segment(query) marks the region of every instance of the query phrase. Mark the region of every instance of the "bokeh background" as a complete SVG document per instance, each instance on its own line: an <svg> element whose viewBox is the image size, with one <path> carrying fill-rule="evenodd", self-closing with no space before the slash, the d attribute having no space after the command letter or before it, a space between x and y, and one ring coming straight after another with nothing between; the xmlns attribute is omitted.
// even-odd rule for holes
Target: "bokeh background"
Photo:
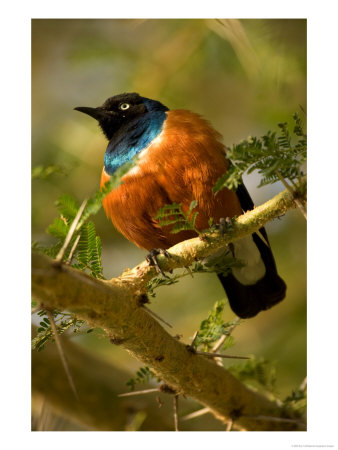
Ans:
<svg viewBox="0 0 338 450"><path fill-rule="evenodd" d="M224 143L229 146L249 136L260 136L270 130L277 130L277 122L290 121L293 113L306 108L306 20L296 19L201 20L175 19L141 20L111 19L65 20L34 19L32 23L32 168L41 165L61 165L65 171L61 174L55 174L44 180L34 179L32 185L32 239L42 244L53 242L44 231L57 214L54 202L66 192L81 201L98 190L106 142L95 121L73 110L77 106L99 106L108 97L124 92L137 92L144 96L160 100L171 109L180 108L190 109L206 117L224 137ZM242 323L234 332L236 353L265 358L275 364L277 377L275 393L281 400L298 387L306 375L306 223L299 211L292 211L267 226L279 271L288 284L287 298L272 309ZM47 355L53 350L47 349L33 357L33 400L34 424L42 409L49 408L49 421L44 421L45 429L71 430L90 429L128 429L129 425L138 429L153 429L147 408L157 408L155 399L147 399L134 410L132 403L115 405L115 415L124 413L132 425L123 423L101 426L92 422L73 408L58 404L57 398L67 394L67 380L59 385L56 398L51 396L45 379ZM216 300L225 297L216 275L202 274L182 280L179 284L159 289L150 307L174 326L173 334L181 334L187 343ZM81 384L81 373L88 371L88 358L97 357L97 364L106 364L120 374L119 382L114 384L119 392L127 390L125 383L141 365L124 350L110 344L99 330L88 335L71 338L75 346L68 359L79 350L82 356L78 361L77 383ZM104 273L107 278L117 276L127 267L132 267L144 259L145 253L118 234L101 210L94 219L97 230L102 239ZM253 173L244 179L256 205L265 201L284 188L278 184L257 189L259 177ZM214 430L222 429L222 425L207 415L184 424L183 429ZM180 411L182 415L200 407L187 400ZM170 429L172 418L165 415L162 429ZM57 363L53 372L62 378L62 366ZM234 319L233 313L227 307L224 320ZM95 385L95 369L91 375Z"/></svg>

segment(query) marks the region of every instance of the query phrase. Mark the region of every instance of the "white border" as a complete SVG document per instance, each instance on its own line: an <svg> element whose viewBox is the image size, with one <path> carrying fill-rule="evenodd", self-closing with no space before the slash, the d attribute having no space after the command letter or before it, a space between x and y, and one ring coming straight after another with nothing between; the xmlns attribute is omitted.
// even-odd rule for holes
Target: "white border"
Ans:
<svg viewBox="0 0 338 450"><path fill-rule="evenodd" d="M164 448L177 444L198 449L221 444L225 448L285 449L295 445L315 445L336 444L335 416L336 404L336 341L335 336L337 293L337 262L334 250L337 246L336 215L336 156L338 151L336 142L337 90L337 20L334 1L322 1L314 6L308 1L256 1L160 2L138 1L119 3L98 0L77 2L58 0L57 2L35 1L15 2L2 8L1 43L2 87L1 102L2 146L1 153L3 203L2 208L1 235L3 240L1 264L4 284L9 287L2 291L3 315L2 369L3 403L2 437L14 448L21 446L38 449L45 447L49 449L78 446L84 449L108 444L110 448L135 446L139 449L159 447ZM309 253L308 332L309 358L309 431L296 433L164 433L66 433L31 433L29 411L30 396L29 373L30 362L27 300L29 281L28 273L30 245L30 150L30 18L117 18L129 18L221 17L230 18L308 18L309 40L308 126L310 138L309 189L309 224L308 231Z"/></svg>

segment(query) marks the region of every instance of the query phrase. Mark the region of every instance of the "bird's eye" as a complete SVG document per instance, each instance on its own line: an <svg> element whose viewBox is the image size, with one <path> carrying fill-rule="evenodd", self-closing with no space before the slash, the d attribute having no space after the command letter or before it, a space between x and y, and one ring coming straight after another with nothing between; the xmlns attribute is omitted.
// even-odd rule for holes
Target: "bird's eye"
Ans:
<svg viewBox="0 0 338 450"><path fill-rule="evenodd" d="M129 109L130 105L131 104L126 103L122 103L119 107L119 109L124 110L125 110Z"/></svg>

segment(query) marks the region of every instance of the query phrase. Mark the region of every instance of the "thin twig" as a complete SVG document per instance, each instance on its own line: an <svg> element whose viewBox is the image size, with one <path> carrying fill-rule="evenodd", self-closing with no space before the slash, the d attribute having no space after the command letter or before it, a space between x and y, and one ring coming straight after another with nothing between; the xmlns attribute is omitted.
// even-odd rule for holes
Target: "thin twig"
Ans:
<svg viewBox="0 0 338 450"><path fill-rule="evenodd" d="M173 404L174 422L175 427L175 431L179 431L178 424L178 400L179 396L180 395L176 394L174 396Z"/></svg>
<svg viewBox="0 0 338 450"><path fill-rule="evenodd" d="M43 431L45 426L47 413L46 400L47 399L43 398L41 407L37 421L37 431Z"/></svg>
<svg viewBox="0 0 338 450"><path fill-rule="evenodd" d="M119 394L118 397L123 397L134 396L146 394L155 392L159 392L160 391L159 388L153 388L149 389L137 391L135 391Z"/></svg>
<svg viewBox="0 0 338 450"><path fill-rule="evenodd" d="M295 196L295 192L278 170L275 170L275 172L285 187L293 196L294 201L295 203L302 213L304 216L306 220L307 218L307 212L304 206L301 201L297 198Z"/></svg>
<svg viewBox="0 0 338 450"><path fill-rule="evenodd" d="M216 353L221 347L225 341L226 339L230 337L233 330L238 324L240 320L237 316L235 320L236 323L235 323L228 329L227 334L223 334L220 338L215 344L213 348L211 350L212 353ZM222 361L220 357L215 357L215 360L218 365L223 366L223 365Z"/></svg>
<svg viewBox="0 0 338 450"><path fill-rule="evenodd" d="M212 353L216 353L222 345L227 337L227 335L223 334L220 338L215 344L213 348L211 350Z"/></svg>
<svg viewBox="0 0 338 450"><path fill-rule="evenodd" d="M66 262L66 264L70 264L71 262L75 251L81 236L79 235L81 234L79 234L76 239L71 250L68 258Z"/></svg>
<svg viewBox="0 0 338 450"><path fill-rule="evenodd" d="M85 199L82 203L71 225L63 245L58 254L56 258L56 261L61 262L63 258L65 252L73 236L76 229L78 223L81 217L88 200L89 199Z"/></svg>
<svg viewBox="0 0 338 450"><path fill-rule="evenodd" d="M223 334L220 339L216 342L214 346L211 350L212 353L216 353L222 345L226 339L227 336L224 334ZM218 357L213 358L215 359L216 364L222 367L223 365L223 363L222 358Z"/></svg>
<svg viewBox="0 0 338 450"><path fill-rule="evenodd" d="M203 415L211 412L209 408L205 408L198 410L187 415L182 417L181 418L182 421L190 420Z"/></svg>
<svg viewBox="0 0 338 450"><path fill-rule="evenodd" d="M58 333L57 329L52 312L50 310L46 310L47 315L49 319L54 336L55 341L59 354L62 363L71 388L77 400L79 400L78 394L72 377L68 362L67 361L62 345L60 337Z"/></svg>
<svg viewBox="0 0 338 450"><path fill-rule="evenodd" d="M191 344L190 345L191 348L193 348L198 334L198 330L194 333Z"/></svg>
<svg viewBox="0 0 338 450"><path fill-rule="evenodd" d="M156 318L161 321L169 327L172 328L174 327L169 323L167 322L162 318L150 309L144 305L142 305L142 308L147 309L145 310Z"/></svg>
<svg viewBox="0 0 338 450"><path fill-rule="evenodd" d="M227 424L226 426L226 430L224 431L231 431L232 429L233 424L233 420L230 419Z"/></svg>
<svg viewBox="0 0 338 450"><path fill-rule="evenodd" d="M305 424L301 421L296 419L292 419L279 417L268 416L260 415L255 416L247 415L243 415L242 417L248 418L256 420L260 420L277 422L294 423L301 425L305 427Z"/></svg>
<svg viewBox="0 0 338 450"><path fill-rule="evenodd" d="M233 330L238 324L240 322L240 318L236 317L236 318L234 321L235 323L227 329L227 334L223 334L221 337L215 344L211 351L212 352L217 352L222 345L226 338L230 337L231 334Z"/></svg>
<svg viewBox="0 0 338 450"><path fill-rule="evenodd" d="M300 390L304 392L307 390L307 377L305 377L300 386L299 389Z"/></svg>
<svg viewBox="0 0 338 450"><path fill-rule="evenodd" d="M202 355L202 356L215 357L227 358L238 359L252 359L249 357L243 356L227 355L219 353L205 352L199 351L195 351L195 354Z"/></svg>

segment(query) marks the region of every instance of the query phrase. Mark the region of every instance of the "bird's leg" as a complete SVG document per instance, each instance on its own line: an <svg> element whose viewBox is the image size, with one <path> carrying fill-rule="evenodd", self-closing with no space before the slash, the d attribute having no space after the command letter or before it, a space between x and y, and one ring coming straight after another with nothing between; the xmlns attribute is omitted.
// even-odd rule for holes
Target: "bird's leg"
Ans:
<svg viewBox="0 0 338 450"><path fill-rule="evenodd" d="M157 272L161 274L165 277L168 278L168 277L162 270L158 264L157 257L157 255L161 254L168 258L171 258L171 255L164 249L152 249L146 257L146 259L150 266L154 266Z"/></svg>
<svg viewBox="0 0 338 450"><path fill-rule="evenodd" d="M226 231L226 230L230 230L232 227L232 219L229 217L225 217L227 218L220 218L219 224L217 224L217 229L218 227L221 236L223 237ZM229 243L228 246L229 249L233 257L235 257L234 248L234 247L233 243Z"/></svg>
<svg viewBox="0 0 338 450"><path fill-rule="evenodd" d="M229 217L225 217L227 218L220 218L219 223L220 224L216 224L216 227L219 231L221 236L223 236L224 235L226 230L232 228L232 219Z"/></svg>

